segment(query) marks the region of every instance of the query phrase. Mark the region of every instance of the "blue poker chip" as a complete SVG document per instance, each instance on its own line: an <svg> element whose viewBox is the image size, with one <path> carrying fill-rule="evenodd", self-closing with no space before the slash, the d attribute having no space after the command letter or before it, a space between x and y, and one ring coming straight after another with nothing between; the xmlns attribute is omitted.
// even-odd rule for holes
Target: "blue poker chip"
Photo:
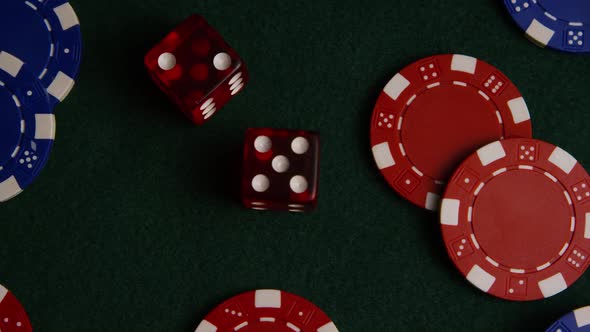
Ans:
<svg viewBox="0 0 590 332"><path fill-rule="evenodd" d="M549 328L545 332L590 332L590 305L573 311L562 317Z"/></svg>
<svg viewBox="0 0 590 332"><path fill-rule="evenodd" d="M41 83L28 69L24 61L8 52L0 51L0 202L7 201L20 193L26 187L30 185L39 174L48 159L55 135L55 119L48 95L45 88Z"/></svg>
<svg viewBox="0 0 590 332"><path fill-rule="evenodd" d="M45 87L54 104L65 99L73 87L78 73L81 57L81 34L79 20L72 6L65 0L1 0L0 11L0 48L24 61Z"/></svg>
<svg viewBox="0 0 590 332"><path fill-rule="evenodd" d="M590 0L504 0L505 5L516 22L531 40L542 47L548 47L566 52L585 53L590 52L590 42L588 38L590 37Z"/></svg>

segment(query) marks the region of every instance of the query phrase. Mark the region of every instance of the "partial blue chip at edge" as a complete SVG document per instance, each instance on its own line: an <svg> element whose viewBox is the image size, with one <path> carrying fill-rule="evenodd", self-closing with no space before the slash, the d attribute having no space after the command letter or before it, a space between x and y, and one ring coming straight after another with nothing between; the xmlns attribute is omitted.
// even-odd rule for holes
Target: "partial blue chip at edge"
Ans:
<svg viewBox="0 0 590 332"><path fill-rule="evenodd" d="M515 21L528 37L537 44L542 47L548 47L567 52L582 53L586 53L590 52L590 0L504 0L505 5Z"/></svg>
<svg viewBox="0 0 590 332"><path fill-rule="evenodd" d="M81 32L78 17L69 2L65 0L1 0L0 11L0 49L14 55L26 63L35 76L40 80L47 90L54 104L63 101L74 86L81 60Z"/></svg>
<svg viewBox="0 0 590 332"><path fill-rule="evenodd" d="M55 119L49 97L44 86L28 69L26 64L19 58L7 52L0 50L0 202L7 201L20 193L35 180L48 160L55 136Z"/></svg>
<svg viewBox="0 0 590 332"><path fill-rule="evenodd" d="M573 311L569 313L562 317L549 328L545 332L590 332L590 305Z"/></svg>

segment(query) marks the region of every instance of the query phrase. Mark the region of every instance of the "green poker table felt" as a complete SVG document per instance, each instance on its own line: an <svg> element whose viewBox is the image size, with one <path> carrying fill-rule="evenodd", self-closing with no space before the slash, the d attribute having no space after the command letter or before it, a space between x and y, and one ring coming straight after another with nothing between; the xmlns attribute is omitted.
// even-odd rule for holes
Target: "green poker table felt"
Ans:
<svg viewBox="0 0 590 332"><path fill-rule="evenodd" d="M445 250L436 214L417 208L396 194L385 182L372 159L369 141L370 116L379 92L397 71L420 58L439 53L464 53L489 62L501 70L515 83L529 104L535 137L563 147L585 165L590 165L590 82L590 57L539 48L525 38L499 1L333 1L141 0L122 0L114 2L72 0L83 31L83 61L78 81L69 97L56 109L57 131L53 154L38 180L17 197L0 205L0 281L18 297L28 311L34 328L40 331L193 331L201 319L221 301L244 291L261 288L282 289L305 297L323 309L342 331L497 331L542 330L571 309L590 304L590 274L585 275L566 291L551 298L533 302L508 302L485 294L468 283L453 266ZM244 58L252 78L245 90L202 127L196 127L183 117L151 81L143 66L143 55L170 30L193 12L203 15ZM319 208L312 214L249 211L240 205L239 194L243 137L247 127L271 127L315 130L322 134Z"/></svg>

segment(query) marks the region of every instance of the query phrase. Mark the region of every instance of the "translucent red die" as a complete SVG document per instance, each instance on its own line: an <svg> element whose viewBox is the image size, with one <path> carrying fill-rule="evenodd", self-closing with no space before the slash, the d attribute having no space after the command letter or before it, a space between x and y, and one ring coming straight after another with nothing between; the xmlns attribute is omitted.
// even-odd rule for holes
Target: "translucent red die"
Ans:
<svg viewBox="0 0 590 332"><path fill-rule="evenodd" d="M242 182L242 201L246 207L258 210L285 210L293 212L305 212L313 210L317 203L319 179L319 135L309 131L262 128L249 128L246 133L244 151Z"/></svg>
<svg viewBox="0 0 590 332"><path fill-rule="evenodd" d="M165 38L146 54L144 62L152 79L164 93L168 95L187 117L197 124L202 124L210 118L234 96L243 89L248 80L248 73L244 63L235 50L231 48L218 32L211 27L203 18L197 15L192 15L168 34Z"/></svg>

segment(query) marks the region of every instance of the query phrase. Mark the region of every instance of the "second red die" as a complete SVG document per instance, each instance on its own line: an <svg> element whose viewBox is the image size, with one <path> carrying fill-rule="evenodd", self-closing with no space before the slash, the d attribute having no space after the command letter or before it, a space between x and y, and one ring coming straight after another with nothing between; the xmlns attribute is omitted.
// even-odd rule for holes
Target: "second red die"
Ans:
<svg viewBox="0 0 590 332"><path fill-rule="evenodd" d="M319 177L319 135L309 131L262 128L252 128L247 130L244 148L242 187L242 201L246 207L259 210L287 210L293 212L303 212L312 210L317 204Z"/></svg>
<svg viewBox="0 0 590 332"><path fill-rule="evenodd" d="M177 105L187 117L197 124L202 124L210 118L234 96L243 89L248 80L248 73L244 63L235 50L231 48L218 32L214 29L201 17L197 15L192 15L171 32L145 56L144 62L153 80Z"/></svg>

